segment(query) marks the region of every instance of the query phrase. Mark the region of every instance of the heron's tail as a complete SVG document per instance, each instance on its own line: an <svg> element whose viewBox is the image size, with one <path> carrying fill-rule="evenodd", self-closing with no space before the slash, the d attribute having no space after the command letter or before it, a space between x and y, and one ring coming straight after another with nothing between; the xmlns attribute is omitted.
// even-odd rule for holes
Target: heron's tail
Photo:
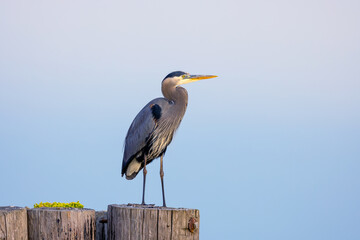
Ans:
<svg viewBox="0 0 360 240"><path fill-rule="evenodd" d="M123 169L122 177L125 173L125 176L127 180L131 180L135 178L138 173L141 169L141 165L143 165L134 158L126 168L125 172Z"/></svg>

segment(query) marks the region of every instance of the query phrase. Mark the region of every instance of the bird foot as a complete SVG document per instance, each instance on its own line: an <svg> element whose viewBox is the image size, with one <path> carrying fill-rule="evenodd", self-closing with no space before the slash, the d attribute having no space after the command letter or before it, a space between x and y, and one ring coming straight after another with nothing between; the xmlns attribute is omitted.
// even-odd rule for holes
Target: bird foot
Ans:
<svg viewBox="0 0 360 240"><path fill-rule="evenodd" d="M144 203L140 204L132 203L128 203L127 206L140 207L153 207L156 205L154 204L146 204Z"/></svg>
<svg viewBox="0 0 360 240"><path fill-rule="evenodd" d="M140 205L144 206L151 207L155 206L155 204L147 204L143 203Z"/></svg>

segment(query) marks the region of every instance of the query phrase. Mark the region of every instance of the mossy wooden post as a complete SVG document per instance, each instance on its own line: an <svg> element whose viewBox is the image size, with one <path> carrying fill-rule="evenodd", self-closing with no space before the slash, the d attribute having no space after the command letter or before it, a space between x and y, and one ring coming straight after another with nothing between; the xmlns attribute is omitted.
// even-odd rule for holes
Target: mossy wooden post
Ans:
<svg viewBox="0 0 360 240"><path fill-rule="evenodd" d="M56 240L94 240L95 238L95 210L89 209L67 208L34 208L28 210L28 233L29 240L49 239Z"/></svg>
<svg viewBox="0 0 360 240"><path fill-rule="evenodd" d="M27 240L28 238L27 220L27 216L26 209L21 207L15 207L11 206L13 207L0 207L0 240Z"/></svg>
<svg viewBox="0 0 360 240"><path fill-rule="evenodd" d="M195 209L175 208L169 208L149 206L137 205L134 204L122 205L113 204L108 206L108 239L111 240L123 239L130 240L136 239L141 240L199 240L199 225L200 219L199 210Z"/></svg>

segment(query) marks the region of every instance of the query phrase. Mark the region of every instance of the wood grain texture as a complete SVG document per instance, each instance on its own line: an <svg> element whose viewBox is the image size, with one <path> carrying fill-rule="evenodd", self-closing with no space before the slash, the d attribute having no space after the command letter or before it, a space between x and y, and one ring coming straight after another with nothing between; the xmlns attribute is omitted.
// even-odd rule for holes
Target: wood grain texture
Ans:
<svg viewBox="0 0 360 240"><path fill-rule="evenodd" d="M171 239L172 227L172 223L171 225L172 219L172 212L174 212L170 209L164 209L161 211L159 211L158 216L158 240L166 240Z"/></svg>
<svg viewBox="0 0 360 240"><path fill-rule="evenodd" d="M56 208L35 208L27 210L28 220L28 233L29 240L38 240L43 239L62 240L95 240L95 211L90 209Z"/></svg>
<svg viewBox="0 0 360 240"><path fill-rule="evenodd" d="M112 204L108 206L108 239L115 240L119 239L132 240L199 240L199 225L200 219L199 210L195 209L154 207L154 206L145 205L147 206L133 204L123 205ZM195 219L197 228L192 233L189 229L189 222L191 218Z"/></svg>
<svg viewBox="0 0 360 240"><path fill-rule="evenodd" d="M0 207L0 240L26 240L28 239L27 216L26 210L25 208L17 207Z"/></svg>
<svg viewBox="0 0 360 240"><path fill-rule="evenodd" d="M108 239L107 234L107 212L105 211L97 211L95 212L96 222L96 233L95 240L106 240Z"/></svg>

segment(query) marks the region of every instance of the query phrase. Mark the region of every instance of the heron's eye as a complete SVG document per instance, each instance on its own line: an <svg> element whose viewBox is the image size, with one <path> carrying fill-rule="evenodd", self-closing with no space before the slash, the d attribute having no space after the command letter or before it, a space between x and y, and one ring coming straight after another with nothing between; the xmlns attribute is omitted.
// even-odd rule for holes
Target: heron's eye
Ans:
<svg viewBox="0 0 360 240"><path fill-rule="evenodd" d="M189 74L186 74L182 75L182 78L188 78L189 76Z"/></svg>

